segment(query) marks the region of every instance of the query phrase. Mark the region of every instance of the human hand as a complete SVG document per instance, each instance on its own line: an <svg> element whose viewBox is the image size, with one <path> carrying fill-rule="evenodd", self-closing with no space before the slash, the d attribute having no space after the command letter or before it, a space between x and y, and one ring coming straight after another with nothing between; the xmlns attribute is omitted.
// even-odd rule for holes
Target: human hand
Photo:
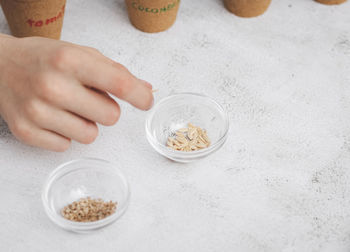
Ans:
<svg viewBox="0 0 350 252"><path fill-rule="evenodd" d="M120 115L120 107L107 93L111 94L127 102L140 109L149 110L153 103L152 86L148 83L135 77L123 66L104 56L93 48L75 45L70 43L37 37L22 38L0 35L0 115L4 118L13 134L20 140L30 145L57 151L63 151L69 148L72 139L85 144L92 143L99 133L96 123L108 126L116 123Z"/></svg>

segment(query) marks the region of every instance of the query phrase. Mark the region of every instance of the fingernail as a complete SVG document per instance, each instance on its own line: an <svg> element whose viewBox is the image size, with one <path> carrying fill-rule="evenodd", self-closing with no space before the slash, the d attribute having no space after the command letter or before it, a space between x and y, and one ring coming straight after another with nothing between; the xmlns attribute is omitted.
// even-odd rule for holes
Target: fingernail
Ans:
<svg viewBox="0 0 350 252"><path fill-rule="evenodd" d="M141 81L147 88L152 89L153 87L149 82L142 80Z"/></svg>
<svg viewBox="0 0 350 252"><path fill-rule="evenodd" d="M147 110L147 111L152 109L152 108L154 104L154 99L153 97L152 102L150 106Z"/></svg>

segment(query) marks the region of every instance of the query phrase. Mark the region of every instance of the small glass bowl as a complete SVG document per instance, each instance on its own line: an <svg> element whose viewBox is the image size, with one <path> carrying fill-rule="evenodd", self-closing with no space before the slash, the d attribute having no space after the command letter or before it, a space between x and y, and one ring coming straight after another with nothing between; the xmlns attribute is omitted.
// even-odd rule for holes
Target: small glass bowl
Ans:
<svg viewBox="0 0 350 252"><path fill-rule="evenodd" d="M148 141L155 150L162 155L170 159L178 162L187 163L203 158L216 151L226 142L229 126L229 122L227 114L221 105L211 98L204 95L193 93L181 93L166 97L156 104L150 113L146 121L146 133ZM208 148L190 152L186 152L174 150L166 146L167 139L175 133L179 128L186 128L189 122L207 131L211 144Z"/></svg>
<svg viewBox="0 0 350 252"><path fill-rule="evenodd" d="M129 202L130 192L128 182L120 170L113 164L104 160L89 158L84 158L65 163L56 168L49 176L44 186L42 194L42 199L45 211L50 219L59 226L67 230L80 233L86 233L106 226L112 223L121 217L126 210ZM117 202L117 208L115 213L101 220L90 222L76 222L65 219L61 214L61 209L69 204L82 198L90 197L94 199L100 198L105 201L110 201Z"/></svg>

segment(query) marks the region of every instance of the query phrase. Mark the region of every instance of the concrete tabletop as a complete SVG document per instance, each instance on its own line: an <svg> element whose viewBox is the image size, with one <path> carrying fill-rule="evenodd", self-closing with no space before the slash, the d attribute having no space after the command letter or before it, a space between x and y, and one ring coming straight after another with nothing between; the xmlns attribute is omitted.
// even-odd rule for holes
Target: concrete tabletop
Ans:
<svg viewBox="0 0 350 252"><path fill-rule="evenodd" d="M166 251L198 252L217 251L350 251L350 2L337 6L325 6L310 0L273 0L269 10L261 17L250 19L238 18L225 10L221 0L183 1L176 24L168 31L158 34L144 34L130 26L123 0L74 0L67 3L62 40L99 48L101 52L128 67L134 74L149 81L159 90L155 95L157 100L175 92L198 92L210 95L228 110L231 125L228 140L221 150L206 159L190 164L174 163L157 154L148 143L145 136L144 123L147 114L121 102L122 116L118 124L112 127L100 127L100 136L93 144L86 146L75 143L66 153L55 153L25 146L12 136L4 122L0 121L0 251L58 251L117 251L121 252ZM121 219L109 227L88 235L79 235L59 229L46 216L41 201L42 185L49 174L58 164L85 156L102 158L116 163L129 179L132 195L129 209ZM4 17L0 13L0 32L9 33Z"/></svg>

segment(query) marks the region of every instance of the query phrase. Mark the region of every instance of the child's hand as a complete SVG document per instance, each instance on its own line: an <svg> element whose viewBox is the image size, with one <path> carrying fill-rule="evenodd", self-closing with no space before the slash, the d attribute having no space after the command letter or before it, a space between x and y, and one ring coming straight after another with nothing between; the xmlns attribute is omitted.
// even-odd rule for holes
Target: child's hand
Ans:
<svg viewBox="0 0 350 252"><path fill-rule="evenodd" d="M148 110L153 104L152 86L148 83L136 78L123 66L105 57L95 49L59 41L36 37L21 39L0 35L0 113L8 124L10 129L18 139L28 144L56 151L65 151L70 145L71 139L87 144L93 142L99 133L96 124L111 125L116 123L120 115L120 106L108 96L107 92L128 102L139 109Z"/></svg>

